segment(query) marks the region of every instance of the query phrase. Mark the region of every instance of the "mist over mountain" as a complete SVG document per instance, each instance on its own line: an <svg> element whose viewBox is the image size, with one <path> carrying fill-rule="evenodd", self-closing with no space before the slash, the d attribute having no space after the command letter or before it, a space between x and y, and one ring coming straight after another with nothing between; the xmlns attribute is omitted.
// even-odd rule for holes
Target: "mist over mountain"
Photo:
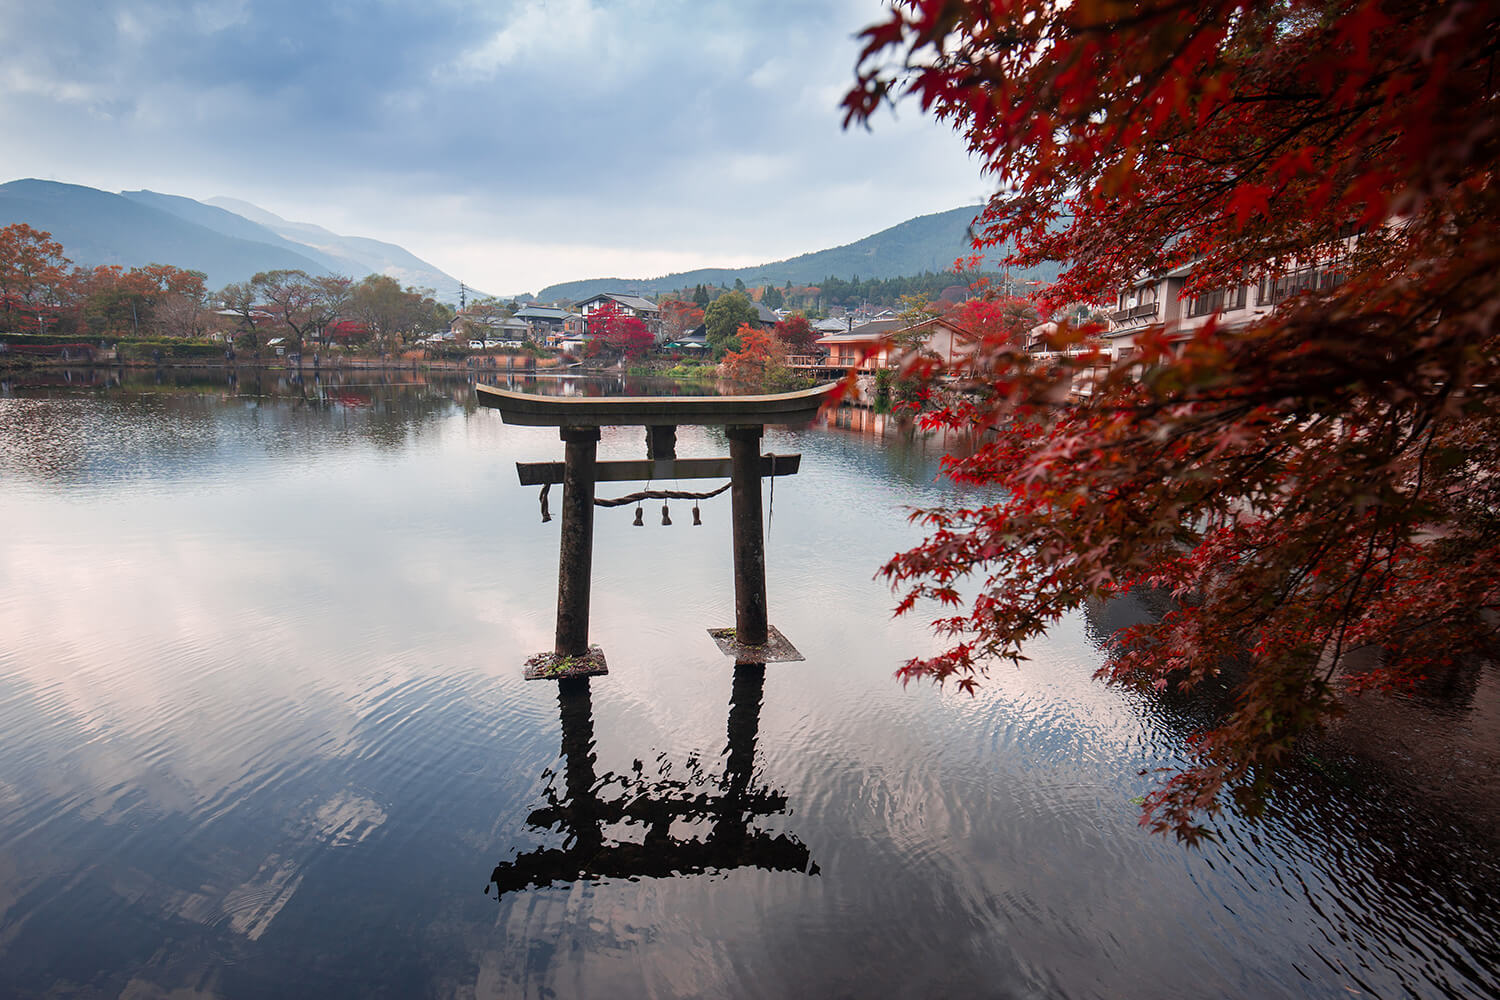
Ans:
<svg viewBox="0 0 1500 1000"><path fill-rule="evenodd" d="M434 289L437 300L456 303L459 299L459 281L398 245L363 237L341 235L314 224L290 221L242 200L225 197L207 199L206 205L233 213L315 253L337 265L333 270L348 274L376 273L389 275L405 286ZM478 294L470 285L469 297Z"/></svg>
<svg viewBox="0 0 1500 1000"><path fill-rule="evenodd" d="M243 213L180 196L164 194L147 190L121 192L121 196L136 202L171 213L185 220L232 238L244 239L279 247L312 260L328 273L354 274L360 268L350 268L350 263L322 253L310 246L290 240Z"/></svg>

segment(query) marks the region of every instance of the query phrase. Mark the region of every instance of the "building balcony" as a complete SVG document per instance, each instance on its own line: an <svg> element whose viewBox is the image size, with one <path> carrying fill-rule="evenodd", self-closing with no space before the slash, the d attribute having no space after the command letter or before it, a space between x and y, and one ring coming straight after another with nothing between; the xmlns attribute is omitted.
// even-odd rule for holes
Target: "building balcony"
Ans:
<svg viewBox="0 0 1500 1000"><path fill-rule="evenodd" d="M1160 304L1156 302L1148 302L1114 311L1108 314L1110 321L1117 324L1134 323L1157 320Z"/></svg>

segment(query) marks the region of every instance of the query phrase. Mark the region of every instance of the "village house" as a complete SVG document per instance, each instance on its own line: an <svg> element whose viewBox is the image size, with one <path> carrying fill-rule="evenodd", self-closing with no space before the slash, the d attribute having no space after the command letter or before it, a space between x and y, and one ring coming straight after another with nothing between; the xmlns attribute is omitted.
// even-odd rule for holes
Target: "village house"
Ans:
<svg viewBox="0 0 1500 1000"><path fill-rule="evenodd" d="M496 341L522 341L528 338L529 328L524 320L492 314L458 313L450 324L450 335L460 341L477 337L481 342Z"/></svg>
<svg viewBox="0 0 1500 1000"><path fill-rule="evenodd" d="M830 366L845 368L858 365L858 371L865 372L888 367L894 348L891 337L901 325L899 321L887 320L873 323L865 323L841 333L821 337L814 343L828 351L828 362Z"/></svg>
<svg viewBox="0 0 1500 1000"><path fill-rule="evenodd" d="M626 314L643 321L654 337L659 337L661 330L661 317L659 307L652 301L640 295L629 293L601 293L573 304L575 312L586 320L590 315L610 302Z"/></svg>
<svg viewBox="0 0 1500 1000"><path fill-rule="evenodd" d="M1172 339L1186 339L1216 316L1219 326L1234 329L1258 320L1290 297L1301 292L1336 287L1342 280L1337 253L1329 258L1291 268L1279 275L1263 277L1254 282L1244 282L1185 298L1183 292L1195 264L1186 264L1163 275L1143 277L1120 292L1106 316L1108 327L1102 338L1112 361L1127 358L1134 352L1135 337L1148 327L1161 325ZM1335 251L1349 252L1356 237L1351 235L1334 244Z"/></svg>
<svg viewBox="0 0 1500 1000"><path fill-rule="evenodd" d="M962 355L964 345L973 341L973 334L948 319L938 317L907 327L898 319L883 319L856 326L846 332L820 337L815 343L828 351L827 364L832 367L855 367L860 373L869 373L885 368L899 367L910 350L913 342L919 343L922 351L934 354L948 364Z"/></svg>
<svg viewBox="0 0 1500 1000"><path fill-rule="evenodd" d="M539 343L551 343L568 332L568 320L573 314L562 308L537 305L528 305L517 311L513 318L526 324L530 338Z"/></svg>

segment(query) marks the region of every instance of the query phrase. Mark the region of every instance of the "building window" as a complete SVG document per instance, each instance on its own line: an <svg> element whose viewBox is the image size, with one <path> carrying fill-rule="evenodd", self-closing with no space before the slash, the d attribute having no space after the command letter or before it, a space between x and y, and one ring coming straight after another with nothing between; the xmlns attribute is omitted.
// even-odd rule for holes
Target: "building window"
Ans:
<svg viewBox="0 0 1500 1000"><path fill-rule="evenodd" d="M1344 274L1337 261L1325 264L1301 268L1278 276L1261 278L1257 291L1257 305L1277 305L1289 298L1301 293L1314 290L1331 290L1344 282Z"/></svg>
<svg viewBox="0 0 1500 1000"><path fill-rule="evenodd" d="M1247 301L1247 288L1242 285L1232 289L1220 289L1193 297L1189 301L1188 318L1243 309Z"/></svg>

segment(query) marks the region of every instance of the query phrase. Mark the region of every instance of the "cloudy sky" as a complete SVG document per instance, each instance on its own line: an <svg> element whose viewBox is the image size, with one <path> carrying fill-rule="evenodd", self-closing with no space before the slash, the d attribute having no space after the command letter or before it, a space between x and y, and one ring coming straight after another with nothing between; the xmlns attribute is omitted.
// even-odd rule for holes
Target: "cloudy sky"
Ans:
<svg viewBox="0 0 1500 1000"><path fill-rule="evenodd" d="M856 32L879 16L879 0L475 0L0 0L0 181L32 176L115 190L144 188L202 199L220 195L241 198L290 219L397 242L472 285L498 293L533 291L550 282L596 276L646 277L695 266L752 264L849 242L910 217L979 202L987 188L958 137L908 105L879 119L873 132L842 131L838 103L852 78Z"/></svg>

